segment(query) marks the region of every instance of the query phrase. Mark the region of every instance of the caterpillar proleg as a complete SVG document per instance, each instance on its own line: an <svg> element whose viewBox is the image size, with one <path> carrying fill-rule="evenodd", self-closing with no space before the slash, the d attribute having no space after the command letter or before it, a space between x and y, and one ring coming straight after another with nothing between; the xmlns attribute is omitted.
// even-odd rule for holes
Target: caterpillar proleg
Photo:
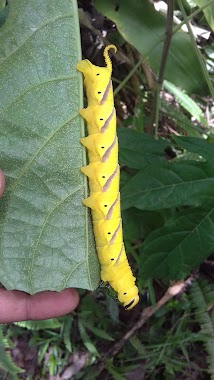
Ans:
<svg viewBox="0 0 214 380"><path fill-rule="evenodd" d="M135 284L135 280L128 262L123 241L120 207L119 179L120 173L118 162L118 142L116 134L116 116L111 78L112 70L112 64L108 52L112 47L116 52L117 48L113 45L108 45L104 50L104 56L106 67L95 66L89 60L83 60L78 63L77 68L84 76L84 84L86 88L88 107L84 109L80 110L80 115L86 120L89 136L81 139L81 143L87 148L88 152L89 164L80 170L88 177L90 192L90 196L83 201L84 206L91 207L94 232L97 252L101 267L101 279L109 283L113 289L117 292L119 301L124 305L125 309L132 309L139 301L138 289Z"/></svg>

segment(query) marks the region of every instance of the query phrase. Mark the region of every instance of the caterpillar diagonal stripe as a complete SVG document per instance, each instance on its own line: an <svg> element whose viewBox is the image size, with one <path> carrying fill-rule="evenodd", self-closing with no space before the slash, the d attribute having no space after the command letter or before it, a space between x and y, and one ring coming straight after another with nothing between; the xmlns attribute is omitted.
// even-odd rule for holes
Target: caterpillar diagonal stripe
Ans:
<svg viewBox="0 0 214 380"><path fill-rule="evenodd" d="M109 45L104 50L104 56L106 67L95 66L89 60L83 60L78 63L77 68L84 75L84 84L86 88L88 107L84 109L80 110L80 115L86 120L89 136L81 139L81 143L87 148L89 161L90 164L80 169L89 179L90 196L83 201L83 204L91 208L94 232L97 252L101 267L101 276L102 280L108 282L117 293L119 301L124 305L125 309L132 309L139 301L138 289L135 284L135 280L128 262L123 241L120 205L119 180L120 172L118 162L118 142L116 134L116 114L114 106L114 101L111 77L112 71L112 64L108 52L112 47L116 52L117 48L113 45Z"/></svg>

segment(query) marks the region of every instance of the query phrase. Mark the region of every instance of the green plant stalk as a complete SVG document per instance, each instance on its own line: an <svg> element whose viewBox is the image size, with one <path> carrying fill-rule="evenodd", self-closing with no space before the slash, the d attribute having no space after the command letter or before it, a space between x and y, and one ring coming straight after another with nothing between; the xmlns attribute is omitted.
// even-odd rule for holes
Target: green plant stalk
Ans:
<svg viewBox="0 0 214 380"><path fill-rule="evenodd" d="M214 89L210 80L209 75L206 68L203 58L197 46L192 30L189 24L189 22L184 8L181 0L178 0L178 4L184 18L185 23L186 23L191 41L197 55L202 71L211 95L214 100Z"/></svg>
<svg viewBox="0 0 214 380"><path fill-rule="evenodd" d="M130 72L119 85L115 90L114 92L114 96L116 96L118 93L125 85L128 81L134 74L138 68L143 62L146 58L141 57L140 59L132 69Z"/></svg>
<svg viewBox="0 0 214 380"><path fill-rule="evenodd" d="M164 43L161 61L156 92L155 101L155 138L158 139L158 125L159 121L160 101L160 93L162 88L164 77L164 73L168 55L169 51L170 44L172 36L173 23L174 1L172 0L168 0L167 2L168 6L167 10L166 29L166 37L164 41Z"/></svg>
<svg viewBox="0 0 214 380"><path fill-rule="evenodd" d="M135 95L139 94L134 90L133 89L131 86L125 84L124 86L127 90L131 92ZM114 77L112 77L112 82L117 84L118 86L121 82L121 81Z"/></svg>
<svg viewBox="0 0 214 380"><path fill-rule="evenodd" d="M196 10L188 16L186 16L188 21L189 21L196 16L202 12L200 11L202 11L206 8L213 4L213 0L211 0L209 1L198 9ZM176 26L173 31L173 36L185 23L186 25L186 20L184 20Z"/></svg>

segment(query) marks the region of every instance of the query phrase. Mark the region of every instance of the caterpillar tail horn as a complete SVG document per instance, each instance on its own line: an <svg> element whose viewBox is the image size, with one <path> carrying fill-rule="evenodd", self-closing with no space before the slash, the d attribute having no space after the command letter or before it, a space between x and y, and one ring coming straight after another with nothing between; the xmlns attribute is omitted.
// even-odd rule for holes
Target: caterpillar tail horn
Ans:
<svg viewBox="0 0 214 380"><path fill-rule="evenodd" d="M110 72L112 72L112 66L111 59L110 59L108 51L111 49L114 49L115 53L117 52L117 49L115 45L109 45L105 47L103 54L105 61L106 65Z"/></svg>

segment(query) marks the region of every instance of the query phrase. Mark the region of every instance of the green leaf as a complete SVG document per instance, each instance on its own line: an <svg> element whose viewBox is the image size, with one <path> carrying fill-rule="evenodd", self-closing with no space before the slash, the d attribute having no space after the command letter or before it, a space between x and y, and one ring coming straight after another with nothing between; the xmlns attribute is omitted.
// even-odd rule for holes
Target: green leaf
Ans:
<svg viewBox="0 0 214 380"><path fill-rule="evenodd" d="M83 324L84 322L84 326L88 329L94 333L94 335L95 335L103 339L110 341L114 341L114 338L113 338L103 330L100 328L95 327L92 323L86 321L82 321Z"/></svg>
<svg viewBox="0 0 214 380"><path fill-rule="evenodd" d="M143 239L150 233L164 224L164 220L163 216L161 212L140 210L134 207L123 211L122 215L123 225L123 230L125 241L129 241L131 243Z"/></svg>
<svg viewBox="0 0 214 380"><path fill-rule="evenodd" d="M203 334L204 347L207 352L206 360L208 364L208 373L212 376L209 378L214 379L214 313L212 305L213 305L214 290L213 283L209 283L203 279L198 281L194 281L190 289L190 295L193 307L195 310L195 318L200 325L201 329L201 333Z"/></svg>
<svg viewBox="0 0 214 380"><path fill-rule="evenodd" d="M208 161L213 162L214 152L214 144L212 138L208 137L208 139L197 138L193 137L177 136L173 136L173 140L181 147L190 152L195 153L203 157Z"/></svg>
<svg viewBox="0 0 214 380"><path fill-rule="evenodd" d="M202 128L198 126L193 124L191 120L183 113L182 112L180 107L178 108L173 107L170 103L163 99L161 99L161 110L167 119L172 119L174 124L175 122L182 130L186 131L188 136L201 137L201 135L205 132Z"/></svg>
<svg viewBox="0 0 214 380"><path fill-rule="evenodd" d="M76 0L21 0L11 2L9 14L5 24L0 30L0 80L1 86L0 113L0 135L1 168L6 173L6 192L0 203L1 252L0 257L0 280L6 288L23 290L32 294L44 290L58 290L70 287L93 289L97 287L99 272L91 227L88 221L88 211L82 204L82 200L87 194L87 178L80 173L80 168L85 162L85 155L79 142L84 130L83 122L77 113L82 105L82 80L76 69L76 64L81 58L81 53L77 7Z"/></svg>
<svg viewBox="0 0 214 380"><path fill-rule="evenodd" d="M73 319L70 314L69 316L65 316L63 319L63 339L65 346L66 350L69 350L67 351L72 352L71 332L73 321Z"/></svg>
<svg viewBox="0 0 214 380"><path fill-rule="evenodd" d="M214 31L214 3L211 4L202 10L208 23L213 31ZM206 5L207 4L207 0L194 0L196 5L200 8Z"/></svg>
<svg viewBox="0 0 214 380"><path fill-rule="evenodd" d="M124 380L124 376L117 372L117 369L114 368L111 362L112 361L109 361L106 366L107 371L108 369L109 374L111 374L113 379L116 380Z"/></svg>
<svg viewBox="0 0 214 380"><path fill-rule="evenodd" d="M207 126L207 121L204 116L202 111L195 101L188 96L183 90L181 90L172 83L169 83L171 82L164 80L163 85L167 91L174 95L175 98L183 108L187 110L193 117L201 123Z"/></svg>
<svg viewBox="0 0 214 380"><path fill-rule="evenodd" d="M162 278L172 280L184 278L192 269L196 267L213 252L214 246L214 210L213 208L208 211L200 210L188 210L179 214L170 221L163 227L150 234L143 244L141 258L142 263L140 267L141 274L144 279L153 278Z"/></svg>
<svg viewBox="0 0 214 380"><path fill-rule="evenodd" d="M131 336L129 340L129 341L133 347L141 357L141 355L146 355L146 351L145 347L137 336Z"/></svg>
<svg viewBox="0 0 214 380"><path fill-rule="evenodd" d="M199 205L206 200L213 199L214 177L214 167L205 162L184 161L171 163L169 162L152 164L145 169L140 171L121 189L122 207L124 210L130 207L134 207L146 210L159 210L157 209L176 207L182 205Z"/></svg>
<svg viewBox="0 0 214 380"><path fill-rule="evenodd" d="M163 41L165 37L166 19L163 15L156 11L151 3L147 0L142 1L134 0L130 3L130 0L123 0L119 5L119 11L115 10L115 0L92 0L97 9L116 24L117 28L125 40L134 46L138 50L142 57L147 59L153 70L158 74L163 47ZM170 49L165 72L165 78L176 85L185 89L188 93L197 92L203 92L207 87L204 81L200 65L188 34L182 31L178 31L173 37L171 42Z"/></svg>
<svg viewBox="0 0 214 380"><path fill-rule="evenodd" d="M78 324L80 335L82 339L85 346L90 353L94 355L99 357L100 356L96 348L89 337L86 331L84 325L80 321L79 319Z"/></svg>
<svg viewBox="0 0 214 380"><path fill-rule="evenodd" d="M35 321L27 321L15 322L14 324L27 329L31 331L45 330L50 329L58 329L60 328L62 324L61 323L58 319L54 318L54 319L43 320Z"/></svg>
<svg viewBox="0 0 214 380"><path fill-rule="evenodd" d="M119 141L119 162L130 167L130 168L141 169L147 167L151 162L161 160L163 161L166 160L164 150L169 146L168 142L162 139L157 141L154 137L147 134L137 132L131 129L125 128L119 128L117 132Z"/></svg>
<svg viewBox="0 0 214 380"><path fill-rule="evenodd" d="M106 294L106 304L108 313L110 317L113 322L113 323L118 324L119 322L119 306L118 302L117 302L111 297Z"/></svg>
<svg viewBox="0 0 214 380"><path fill-rule="evenodd" d="M0 368L6 372L7 373L11 374L13 379L16 380L18 380L18 376L15 376L19 373L21 373L25 372L25 371L14 364L8 352L5 350L8 346L7 340L3 335L1 327L0 328Z"/></svg>

